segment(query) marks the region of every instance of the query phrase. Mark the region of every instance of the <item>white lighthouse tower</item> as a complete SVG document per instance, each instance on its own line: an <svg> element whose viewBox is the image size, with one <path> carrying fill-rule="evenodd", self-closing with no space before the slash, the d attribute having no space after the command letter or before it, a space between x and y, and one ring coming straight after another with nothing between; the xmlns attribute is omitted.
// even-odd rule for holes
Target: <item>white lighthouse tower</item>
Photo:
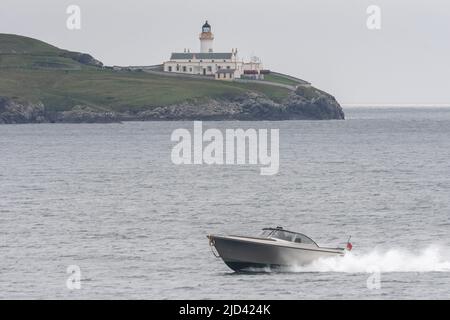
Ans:
<svg viewBox="0 0 450 320"><path fill-rule="evenodd" d="M213 52L213 44L214 36L211 31L211 27L208 22L207 20L204 25L202 27L202 32L199 37L201 46L200 47L200 52L203 53L208 53Z"/></svg>

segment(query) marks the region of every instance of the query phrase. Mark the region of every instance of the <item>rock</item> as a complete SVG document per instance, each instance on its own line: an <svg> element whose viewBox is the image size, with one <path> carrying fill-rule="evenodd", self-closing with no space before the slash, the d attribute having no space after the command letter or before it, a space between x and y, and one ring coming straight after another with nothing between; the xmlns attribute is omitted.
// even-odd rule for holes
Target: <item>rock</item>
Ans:
<svg viewBox="0 0 450 320"><path fill-rule="evenodd" d="M35 123L46 122L45 111L45 106L41 103L28 103L18 102L14 100L4 97L0 97L0 124L7 124L30 123Z"/></svg>
<svg viewBox="0 0 450 320"><path fill-rule="evenodd" d="M66 51L64 51L59 55L63 57L69 58L83 64L98 67L102 67L103 63L97 60L90 55L88 54L76 52Z"/></svg>
<svg viewBox="0 0 450 320"><path fill-rule="evenodd" d="M103 111L86 106L75 106L70 110L58 112L47 112L42 103L21 103L0 96L0 123L31 123L48 122L71 123L107 123L125 121L146 121L205 120L303 120L344 119L345 115L341 107L334 97L317 89L310 87L299 87L296 91L292 92L283 102L276 102L263 95L252 92L237 96L224 99L212 99L200 102L187 102L166 106L149 107L142 111L133 111L133 109L120 113L109 111Z"/></svg>
<svg viewBox="0 0 450 320"><path fill-rule="evenodd" d="M17 102L11 99L4 97L0 97L0 124L42 123L54 122L69 123L108 123L120 121L118 115L113 112L103 112L84 106L76 106L69 111L57 112L47 112L44 105L41 103Z"/></svg>
<svg viewBox="0 0 450 320"><path fill-rule="evenodd" d="M334 97L319 91L310 91L315 94L307 97L301 92L294 92L284 101L280 103L275 102L262 95L251 93L229 99L221 99L223 100L212 99L206 102L198 102L185 103L163 107L157 107L128 116L118 115L123 121L130 120L140 120L144 121L153 120L312 120L333 119L340 120L345 118L343 110ZM317 90L313 88L307 90Z"/></svg>
<svg viewBox="0 0 450 320"><path fill-rule="evenodd" d="M50 116L51 122L64 123L108 123L119 122L118 115L113 112L102 112L91 108L86 106L82 106L78 105L71 110L54 113Z"/></svg>

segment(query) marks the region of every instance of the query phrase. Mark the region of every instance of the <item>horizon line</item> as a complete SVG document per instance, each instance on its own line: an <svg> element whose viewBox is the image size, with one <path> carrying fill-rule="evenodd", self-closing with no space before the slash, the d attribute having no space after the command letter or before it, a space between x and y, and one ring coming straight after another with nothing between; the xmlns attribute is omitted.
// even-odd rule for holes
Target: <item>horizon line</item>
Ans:
<svg viewBox="0 0 450 320"><path fill-rule="evenodd" d="M377 103L359 103L361 104L355 103L341 103L342 108L343 107L450 107L450 103L397 103L381 103L383 104Z"/></svg>

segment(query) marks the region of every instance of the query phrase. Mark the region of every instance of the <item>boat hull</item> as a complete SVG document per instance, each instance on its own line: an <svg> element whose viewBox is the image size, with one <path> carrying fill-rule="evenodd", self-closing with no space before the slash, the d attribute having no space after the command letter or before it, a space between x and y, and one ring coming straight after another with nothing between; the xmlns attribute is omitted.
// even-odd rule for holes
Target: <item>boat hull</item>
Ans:
<svg viewBox="0 0 450 320"><path fill-rule="evenodd" d="M276 241L265 240L253 238L214 236L210 235L209 239L216 249L219 255L228 267L237 272L262 272L273 269L281 269L307 265L318 259L345 255L343 249L331 249L323 248L307 245L291 245L287 243L280 243Z"/></svg>

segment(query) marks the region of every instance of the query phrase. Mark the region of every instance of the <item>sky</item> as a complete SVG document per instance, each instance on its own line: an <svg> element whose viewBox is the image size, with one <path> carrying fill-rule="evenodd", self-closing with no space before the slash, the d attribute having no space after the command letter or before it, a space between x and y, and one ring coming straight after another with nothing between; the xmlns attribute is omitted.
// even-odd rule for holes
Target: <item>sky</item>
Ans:
<svg viewBox="0 0 450 320"><path fill-rule="evenodd" d="M344 105L450 104L450 1L446 0L231 0L224 1L212 0L115 0L0 0L0 33L14 33L40 39L61 48L89 53L107 65L151 65L161 63L169 58L171 52L190 48L192 52L200 50L198 36L205 19L210 22L215 37L214 50L218 52L237 48L241 58L260 57L266 69L290 74L309 81L315 86L332 94ZM69 16L66 12L68 5L78 5L81 10L81 30L69 30L65 24ZM377 5L381 10L381 29L371 30L366 26L369 15L366 11L370 5Z"/></svg>

